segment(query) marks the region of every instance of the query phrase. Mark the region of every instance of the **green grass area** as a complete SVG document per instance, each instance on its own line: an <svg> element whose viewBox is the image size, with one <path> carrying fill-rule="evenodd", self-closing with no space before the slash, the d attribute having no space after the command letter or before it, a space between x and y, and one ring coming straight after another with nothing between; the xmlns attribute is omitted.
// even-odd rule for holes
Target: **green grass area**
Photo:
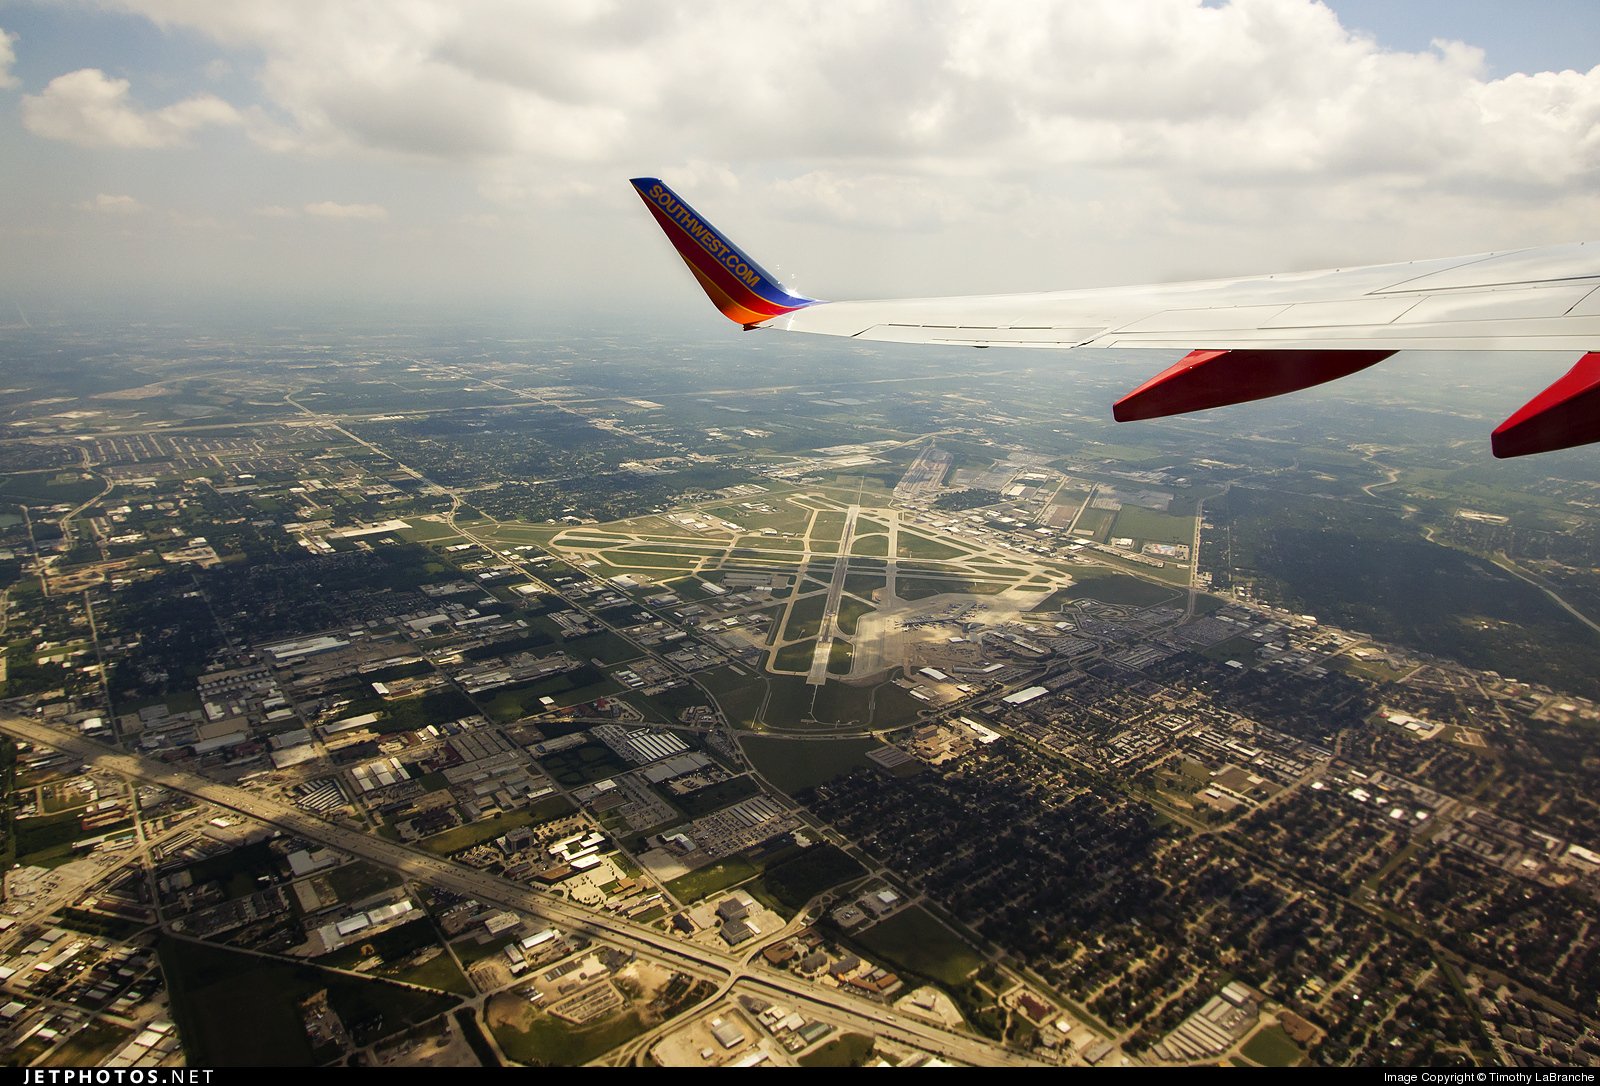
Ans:
<svg viewBox="0 0 1600 1086"><path fill-rule="evenodd" d="M1194 538L1194 518L1178 516L1132 505L1125 505L1116 515L1110 535L1114 537L1131 537L1142 542L1155 542L1190 545Z"/></svg>
<svg viewBox="0 0 1600 1086"><path fill-rule="evenodd" d="M642 651L628 639L609 631L602 631L597 633L566 641L563 647L572 654L585 660L597 659L606 664L618 663L638 658Z"/></svg>
<svg viewBox="0 0 1600 1086"><path fill-rule="evenodd" d="M1075 514L1088 498L1088 492L1079 490L1064 489L1058 491L1051 500L1051 514L1063 509Z"/></svg>
<svg viewBox="0 0 1600 1086"><path fill-rule="evenodd" d="M442 952L424 963L396 970L391 977L398 982L424 987L445 993L466 996L474 996L475 990L448 952Z"/></svg>
<svg viewBox="0 0 1600 1086"><path fill-rule="evenodd" d="M840 599L836 621L838 629L846 635L854 635L860 617L876 609L871 603L845 594Z"/></svg>
<svg viewBox="0 0 1600 1086"><path fill-rule="evenodd" d="M1130 464L1141 464L1164 458L1169 455L1161 450L1147 446L1113 443L1098 443L1094 449L1094 455L1104 462L1119 467Z"/></svg>
<svg viewBox="0 0 1600 1086"><path fill-rule="evenodd" d="M1117 515L1116 511L1092 508L1083 510L1074 527L1074 538L1086 538L1084 533L1088 533L1087 537L1103 543L1110 537L1110 529Z"/></svg>
<svg viewBox="0 0 1600 1086"><path fill-rule="evenodd" d="M998 577L1015 580L1021 580L1025 578L1028 571L1019 567L982 561L975 561L971 563L973 570Z"/></svg>
<svg viewBox="0 0 1600 1086"><path fill-rule="evenodd" d="M731 725L747 727L754 723L755 715L766 692L765 681L744 669L737 670L731 665L707 670L698 674L697 679L714 695Z"/></svg>
<svg viewBox="0 0 1600 1086"><path fill-rule="evenodd" d="M1208 518L1230 529L1234 567L1252 578L1259 596L1297 612L1314 614L1327 623L1370 633L1375 638L1416 648L1478 668L1591 697L1600 696L1600 636L1561 609L1533 585L1516 578L1485 558L1427 540L1399 508L1358 502L1334 502L1286 492L1235 487L1225 499L1207 503Z"/></svg>
<svg viewBox="0 0 1600 1086"><path fill-rule="evenodd" d="M373 958L380 958L384 964L372 969L373 974L404 983L464 996L474 995L474 990L448 953L444 951L432 922L423 917L360 940L317 960L317 964L347 969L360 969L363 962ZM438 948L439 952L429 960L420 964L406 964L410 958L430 947Z"/></svg>
<svg viewBox="0 0 1600 1086"><path fill-rule="evenodd" d="M573 787L610 777L627 770L628 765L608 747L595 740L583 745L558 752L539 759L542 768L563 786Z"/></svg>
<svg viewBox="0 0 1600 1086"><path fill-rule="evenodd" d="M697 558L721 553L724 548L724 544L709 541L701 542L668 542L647 540L642 542L630 543L613 549L618 553L626 555L639 554Z"/></svg>
<svg viewBox="0 0 1600 1086"><path fill-rule="evenodd" d="M763 777L776 788L791 795L871 763L865 759L865 752L883 745L875 739L807 740L767 737L746 736L739 738L742 748Z"/></svg>
<svg viewBox="0 0 1600 1086"><path fill-rule="evenodd" d="M817 513L810 532L810 538L813 543L826 541L837 543L842 536L846 515L843 511L824 510Z"/></svg>
<svg viewBox="0 0 1600 1086"><path fill-rule="evenodd" d="M555 675L530 683L505 687L479 695L485 712L494 722L505 723L543 711L542 697L549 696L562 706L581 705L618 692L622 689L620 685L590 664L578 669Z"/></svg>
<svg viewBox="0 0 1600 1086"><path fill-rule="evenodd" d="M1245 636L1235 636L1201 650L1200 654L1210 659L1222 662L1233 660L1249 665L1256 661L1261 647L1259 643Z"/></svg>
<svg viewBox="0 0 1600 1086"><path fill-rule="evenodd" d="M774 653L773 666L775 670L805 673L809 670L814 657L817 642L815 637L785 646Z"/></svg>
<svg viewBox="0 0 1600 1086"><path fill-rule="evenodd" d="M666 882L665 889L681 902L693 902L742 882L758 874L759 870L752 862L739 855L735 855Z"/></svg>
<svg viewBox="0 0 1600 1086"><path fill-rule="evenodd" d="M17 863L27 866L54 867L74 859L73 842L127 828L132 822L123 820L108 826L86 831L81 828L79 814L75 811L66 811L58 814L16 819L14 826Z"/></svg>
<svg viewBox="0 0 1600 1086"><path fill-rule="evenodd" d="M1303 1059L1304 1053L1288 1036L1281 1026L1273 1025L1258 1031L1241 1049L1242 1055L1259 1065L1269 1067L1287 1067L1296 1065Z"/></svg>
<svg viewBox="0 0 1600 1086"><path fill-rule="evenodd" d="M543 1013L529 1023L529 1030L523 1031L507 1026L493 1028L494 1038L503 1053L515 1062L532 1066L568 1067L580 1066L640 1034L646 1028L638 1013L631 1011L596 1024L580 1027ZM495 998L522 1000L521 996L509 993Z"/></svg>
<svg viewBox="0 0 1600 1086"><path fill-rule="evenodd" d="M887 557L888 547L888 535L880 533L875 533L866 535L858 535L852 539L850 554L858 556L871 557Z"/></svg>
<svg viewBox="0 0 1600 1086"><path fill-rule="evenodd" d="M0 498L32 505L78 504L100 493L105 486L98 477L79 471L50 470L0 476Z"/></svg>
<svg viewBox="0 0 1600 1086"><path fill-rule="evenodd" d="M515 930L485 939L464 938L451 942L452 949L465 967L469 967L475 963L500 953L513 942L520 938L520 931Z"/></svg>
<svg viewBox="0 0 1600 1086"><path fill-rule="evenodd" d="M897 557L918 560L940 560L958 558L970 553L969 549L944 543L902 528L897 537Z"/></svg>
<svg viewBox="0 0 1600 1086"><path fill-rule="evenodd" d="M800 1057L797 1061L801 1067L862 1067L871 1054L876 1040L872 1036L856 1033L848 1033L830 1040L815 1050Z"/></svg>
<svg viewBox="0 0 1600 1086"><path fill-rule="evenodd" d="M1344 653L1330 661L1334 666L1350 674L1357 675L1381 683L1395 682L1414 668L1406 667L1397 669L1378 659L1360 659L1349 653Z"/></svg>
<svg viewBox="0 0 1600 1086"><path fill-rule="evenodd" d="M563 797L556 795L542 798L526 808L479 822L456 827L421 839L416 846L436 855L447 856L493 839L521 826L538 824L571 812L573 806Z"/></svg>
<svg viewBox="0 0 1600 1086"><path fill-rule="evenodd" d="M355 902L400 884L401 878L393 871L357 860L334 868L320 875L343 902Z"/></svg>
<svg viewBox="0 0 1600 1086"><path fill-rule="evenodd" d="M840 639L835 639L829 646L829 656L827 666L827 674L837 676L845 676L849 674L852 665L853 651L852 645L847 641Z"/></svg>
<svg viewBox="0 0 1600 1086"><path fill-rule="evenodd" d="M460 538L458 533L446 524L417 519L407 519L411 527L399 530L395 533L405 541L420 543L441 542Z"/></svg>
<svg viewBox="0 0 1600 1086"><path fill-rule="evenodd" d="M1106 603L1125 604L1143 607L1174 601L1182 595L1171 587L1123 574L1113 573L1080 581L1064 591L1067 599L1095 599Z"/></svg>
<svg viewBox="0 0 1600 1086"><path fill-rule="evenodd" d="M911 697L907 691L887 681L875 686L862 686L831 682L817 689L812 708L817 721L839 723L855 721L883 728L907 723L918 718L921 711L928 708L927 704Z"/></svg>
<svg viewBox="0 0 1600 1086"><path fill-rule="evenodd" d="M163 939L157 947L189 1064L203 1066L313 1066L340 1053L312 1051L297 1004L326 988L330 1004L360 1044L445 1012L456 1000L376 980L359 980L307 966L295 966L180 940ZM381 1029L369 1028L381 1016Z"/></svg>
<svg viewBox="0 0 1600 1086"><path fill-rule="evenodd" d="M799 539L758 535L745 535L738 538L736 548L739 552L752 552L772 555L779 559L788 558L806 548L804 542Z"/></svg>
<svg viewBox="0 0 1600 1086"><path fill-rule="evenodd" d="M871 956L875 955L908 972L927 977L943 985L958 985L983 964L982 960L974 950L920 906L912 906L865 930L850 937Z"/></svg>
<svg viewBox="0 0 1600 1086"><path fill-rule="evenodd" d="M801 852L799 856L766 869L759 880L760 887L779 904L793 910L798 909L813 897L841 883L861 877L866 871L855 859L833 845L817 844Z"/></svg>
<svg viewBox="0 0 1600 1086"><path fill-rule="evenodd" d="M698 818L760 792L760 785L748 775L740 775L684 795L672 795L669 800L691 818Z"/></svg>
<svg viewBox="0 0 1600 1086"><path fill-rule="evenodd" d="M127 939L149 927L140 920L129 919L90 911L73 906L65 906L58 913L62 927L87 934L108 936L113 939Z"/></svg>
<svg viewBox="0 0 1600 1086"><path fill-rule="evenodd" d="M882 575L851 572L847 573L844 584L844 591L865 600L870 600L874 592L882 590L885 586L885 579Z"/></svg>
<svg viewBox="0 0 1600 1086"><path fill-rule="evenodd" d="M747 499L705 507L705 513L755 531L770 528L778 532L797 533L803 530L809 517L809 510L783 499L775 498L769 495L758 495ZM768 504L774 512L768 513L742 507L745 501L755 504Z"/></svg>
<svg viewBox="0 0 1600 1086"><path fill-rule="evenodd" d="M914 601L937 595L954 593L987 595L1003 591L1006 586L1001 583L972 580L959 575L943 577L928 577L902 576L897 578L896 595L903 600Z"/></svg>
<svg viewBox="0 0 1600 1086"><path fill-rule="evenodd" d="M798 599L793 606L783 634L785 639L812 638L817 636L827 601L827 593L818 593Z"/></svg>
<svg viewBox="0 0 1600 1086"><path fill-rule="evenodd" d="M44 816L58 815L64 812L78 812L88 804L89 800L87 794L75 788L69 790L61 786L47 786L40 790L40 800L39 809Z"/></svg>
<svg viewBox="0 0 1600 1086"><path fill-rule="evenodd" d="M374 695L347 706L343 715L353 716L371 712L379 712L379 720L371 726L372 730L381 734L420 729L432 724L439 724L474 714L476 710L472 703L454 689L446 689L420 696L396 701L386 701Z"/></svg>
<svg viewBox="0 0 1600 1086"><path fill-rule="evenodd" d="M601 576L641 573L650 578L659 578L666 574L686 574L694 570L696 563L696 558L659 554L633 550L609 549L598 552L596 556L605 568L596 570Z"/></svg>

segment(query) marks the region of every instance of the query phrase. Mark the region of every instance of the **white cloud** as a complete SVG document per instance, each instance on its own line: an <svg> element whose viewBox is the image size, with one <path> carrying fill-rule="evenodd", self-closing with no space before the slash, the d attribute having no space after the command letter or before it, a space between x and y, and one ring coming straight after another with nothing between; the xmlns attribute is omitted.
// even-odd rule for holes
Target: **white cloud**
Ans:
<svg viewBox="0 0 1600 1086"><path fill-rule="evenodd" d="M956 0L871 0L778 10L722 0L697 5L692 13L613 2L567 7L508 0L358 0L334 5L308 0L236 5L197 0L123 0L118 5L263 53L260 80L273 107L289 118L298 146L325 149L356 146L455 160L506 157L550 165L690 157L809 172L820 164L870 171L993 173L1023 164L1172 169L1207 175L1448 175L1561 185L1592 181L1600 167L1600 70L1485 80L1482 52L1448 41L1423 54L1392 53L1344 29L1329 9L1307 0L1238 0L1219 8L1193 0L1020 0L1004 5Z"/></svg>
<svg viewBox="0 0 1600 1086"><path fill-rule="evenodd" d="M15 62L14 42L18 39L16 35L7 33L4 29L0 27L0 88L12 88L17 86L19 82L11 70Z"/></svg>
<svg viewBox="0 0 1600 1086"><path fill-rule="evenodd" d="M144 205L132 196L101 193L77 205L78 209L98 213L124 215L145 211Z"/></svg>
<svg viewBox="0 0 1600 1086"><path fill-rule="evenodd" d="M372 204L345 204L329 201L323 201L306 204L305 209L307 214L319 217L354 220L382 220L388 218L388 212L383 206Z"/></svg>
<svg viewBox="0 0 1600 1086"><path fill-rule="evenodd" d="M1445 40L1418 54L1386 50L1313 0L845 0L782 8L716 0L686 6L609 0L567 5L509 0L306 0L93 0L216 44L235 72L227 84L239 110L203 94L195 113L133 106L126 83L90 69L24 103L30 129L97 145L158 147L196 132L209 110L251 134L239 157L282 155L308 178L300 193L371 192L406 201L406 222L440 229L491 209L505 221L504 238L536 237L545 252L584 250L611 273L638 249L639 212L622 179L659 173L767 262L828 269L847 251L840 289L882 290L885 271L907 292L1006 290L1408 258L1571 239L1600 218L1600 69L1490 77L1480 50ZM241 198L313 217L379 218L376 205L312 204L269 185ZM505 267L530 260L506 241ZM249 80L258 94L249 104L232 88ZM458 266L480 276L479 248Z"/></svg>
<svg viewBox="0 0 1600 1086"><path fill-rule="evenodd" d="M87 147L142 148L170 147L184 143L191 132L203 126L239 124L240 116L232 106L211 94L196 95L157 110L143 110L129 100L129 81L109 77L99 69L87 68L55 77L39 95L24 96L22 104L23 125L35 135Z"/></svg>

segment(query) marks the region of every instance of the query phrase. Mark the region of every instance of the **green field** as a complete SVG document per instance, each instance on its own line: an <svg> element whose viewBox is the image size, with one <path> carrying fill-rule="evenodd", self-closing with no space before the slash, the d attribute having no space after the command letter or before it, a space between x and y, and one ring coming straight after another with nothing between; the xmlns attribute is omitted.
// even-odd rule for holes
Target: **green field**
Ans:
<svg viewBox="0 0 1600 1086"><path fill-rule="evenodd" d="M665 883L666 890L681 902L693 902L742 882L758 874L758 867L741 856L734 855Z"/></svg>
<svg viewBox="0 0 1600 1086"><path fill-rule="evenodd" d="M1281 1026L1273 1025L1258 1031L1241 1049L1242 1055L1259 1065L1270 1067L1287 1067L1296 1065L1305 1054L1288 1036Z"/></svg>
<svg viewBox="0 0 1600 1086"><path fill-rule="evenodd" d="M839 884L862 876L866 872L857 861L833 845L819 844L804 850L799 856L767 869L759 879L760 887L778 903L791 909L798 909L816 895Z"/></svg>
<svg viewBox="0 0 1600 1086"><path fill-rule="evenodd" d="M1177 516L1127 504L1117 514L1110 534L1114 537L1131 537L1142 542L1156 542L1191 545L1194 537L1194 518Z"/></svg>
<svg viewBox="0 0 1600 1086"><path fill-rule="evenodd" d="M846 514L841 511L824 510L817 513L809 536L813 543L826 541L836 543L842 537Z"/></svg>
<svg viewBox="0 0 1600 1086"><path fill-rule="evenodd" d="M910 559L937 560L958 558L971 553L967 548L949 545L920 535L902 528L897 537L897 557Z"/></svg>
<svg viewBox="0 0 1600 1086"><path fill-rule="evenodd" d="M798 1061L801 1067L862 1067L873 1050L875 1039L867 1034L849 1033L830 1040L815 1050L800 1057Z"/></svg>
<svg viewBox="0 0 1600 1086"><path fill-rule="evenodd" d="M547 796L535 802L527 808L479 822L456 827L421 839L417 844L422 849L436 855L447 856L493 839L521 826L537 824L564 815L572 810L571 804L562 796Z"/></svg>
<svg viewBox="0 0 1600 1086"><path fill-rule="evenodd" d="M841 597L836 620L838 630L846 635L854 635L861 616L876 609L873 605L860 599L846 595Z"/></svg>
<svg viewBox="0 0 1600 1086"><path fill-rule="evenodd" d="M774 655L773 664L774 670L804 673L808 671L814 658L817 642L815 637L782 647Z"/></svg>
<svg viewBox="0 0 1600 1086"><path fill-rule="evenodd" d="M608 747L597 741L592 741L587 744L555 753L539 759L541 767L561 785L573 787L597 781L626 771L628 765Z"/></svg>
<svg viewBox="0 0 1600 1086"><path fill-rule="evenodd" d="M1064 599L1093 599L1108 603L1125 604L1146 607L1175 600L1181 597L1173 588L1157 584L1128 575L1114 573L1082 580L1065 590Z"/></svg>
<svg viewBox="0 0 1600 1086"><path fill-rule="evenodd" d="M493 1029L494 1038L503 1053L511 1060L532 1066L573 1067L582 1065L641 1033L645 1027L637 1012L629 1012L605 1020L597 1024L579 1027L543 1013L532 1021L527 1032L504 1026ZM509 994L496 998L520 1000L520 996Z"/></svg>
<svg viewBox="0 0 1600 1086"><path fill-rule="evenodd" d="M864 756L867 751L883 745L873 739L806 740L745 736L740 739L741 746L762 776L776 788L791 795L859 767L869 765Z"/></svg>
<svg viewBox="0 0 1600 1086"><path fill-rule="evenodd" d="M33 505L78 504L100 493L104 486L99 477L76 471L51 471L0 476L0 497Z"/></svg>
<svg viewBox="0 0 1600 1086"><path fill-rule="evenodd" d="M1075 538L1083 538L1085 532L1096 541L1104 542L1109 538L1111 526L1116 516L1114 511L1091 508L1083 511L1076 522L1075 531Z"/></svg>
<svg viewBox="0 0 1600 1086"><path fill-rule="evenodd" d="M766 693L766 680L747 671L741 675L730 665L699 672L698 679L714 696L731 725L748 727L754 723L756 713Z"/></svg>
<svg viewBox="0 0 1600 1086"><path fill-rule="evenodd" d="M501 688L480 695L486 716L498 723L506 723L545 711L541 697L552 697L559 706L582 705L619 692L623 687L590 666L574 671L556 675L531 683Z"/></svg>
<svg viewBox="0 0 1600 1086"><path fill-rule="evenodd" d="M847 573L844 584L845 592L856 596L864 600L870 600L873 592L881 590L885 587L885 579L881 574Z"/></svg>
<svg viewBox="0 0 1600 1086"><path fill-rule="evenodd" d="M760 792L759 784L748 775L741 775L680 796L669 797L671 802L691 818L698 818Z"/></svg>
<svg viewBox="0 0 1600 1086"><path fill-rule="evenodd" d="M359 1027L382 1020L379 1036L434 1017L454 1006L454 999L376 980L359 980L307 966L293 966L181 940L164 939L157 945L172 1000L173 1011L191 1066L313 1066L340 1053L312 1051L297 1005L302 1000L326 988L331 1006L362 1044L376 1038L362 1035Z"/></svg>
<svg viewBox="0 0 1600 1086"><path fill-rule="evenodd" d="M1486 558L1426 540L1400 510L1351 502L1322 500L1292 493L1235 487L1225 499L1207 504L1207 516L1230 527L1235 570L1252 578L1259 595L1297 613L1313 614L1328 623L1458 661L1466 666L1591 697L1600 697L1600 636L1555 604L1539 588L1516 578Z"/></svg>
<svg viewBox="0 0 1600 1086"><path fill-rule="evenodd" d="M851 937L871 956L875 955L903 969L948 986L958 985L983 964L982 960L972 948L919 906L911 906Z"/></svg>
<svg viewBox="0 0 1600 1086"><path fill-rule="evenodd" d="M827 593L817 593L797 600L794 604L783 635L785 639L812 638L817 637L827 602Z"/></svg>
<svg viewBox="0 0 1600 1086"><path fill-rule="evenodd" d="M405 983L463 996L475 995L472 987L448 953L441 952L419 965L402 965L412 954L427 948L440 946L438 933L429 919L418 919L372 936L318 959L318 964L350 969L356 968L365 959L375 955L382 958L384 964L372 970L374 974Z"/></svg>
<svg viewBox="0 0 1600 1086"><path fill-rule="evenodd" d="M946 577L914 577L902 576L897 578L896 595L903 600L914 601L941 594L994 594L1004 590L1005 584L983 581L976 581L957 575Z"/></svg>
<svg viewBox="0 0 1600 1086"><path fill-rule="evenodd" d="M81 828L79 815L75 810L57 814L18 819L15 823L16 862L26 865L46 867L54 867L71 860L77 855L72 848L73 842L127 828L131 823L125 819L106 827L86 831Z"/></svg>

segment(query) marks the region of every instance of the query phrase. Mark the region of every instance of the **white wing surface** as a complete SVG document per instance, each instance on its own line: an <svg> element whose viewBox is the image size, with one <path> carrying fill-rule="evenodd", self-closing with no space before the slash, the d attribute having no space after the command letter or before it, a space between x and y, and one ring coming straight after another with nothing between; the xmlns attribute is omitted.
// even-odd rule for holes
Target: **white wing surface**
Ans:
<svg viewBox="0 0 1600 1086"><path fill-rule="evenodd" d="M1577 365L1493 432L1494 454L1507 457L1600 441L1600 278L1600 243L1577 243L1412 262L1217 280L1009 295L825 302L793 295L656 178L639 178L632 183L706 292L722 312L743 326L880 341L980 347L1189 349L1189 356L1117 401L1112 412L1120 420L1158 417L1282 394L1347 375L1402 350L1581 352Z"/></svg>

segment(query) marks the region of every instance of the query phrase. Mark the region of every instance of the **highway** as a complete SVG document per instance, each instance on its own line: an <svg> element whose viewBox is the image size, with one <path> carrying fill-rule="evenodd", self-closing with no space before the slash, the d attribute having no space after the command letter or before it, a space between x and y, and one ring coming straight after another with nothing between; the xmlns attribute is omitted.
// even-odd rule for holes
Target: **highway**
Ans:
<svg viewBox="0 0 1600 1086"><path fill-rule="evenodd" d="M77 736L66 734L14 714L0 714L0 733L76 756L95 768L167 788L399 872L405 876L491 904L545 918L665 962L692 975L717 981L720 994L741 981L760 985L770 993L822 1005L851 1028L965 1063L980 1065L1030 1065L1037 1062L985 1040L896 1013L882 1005L745 961L744 957L718 948L689 944L653 928L579 907L523 886L384 838L335 825L283 801Z"/></svg>

